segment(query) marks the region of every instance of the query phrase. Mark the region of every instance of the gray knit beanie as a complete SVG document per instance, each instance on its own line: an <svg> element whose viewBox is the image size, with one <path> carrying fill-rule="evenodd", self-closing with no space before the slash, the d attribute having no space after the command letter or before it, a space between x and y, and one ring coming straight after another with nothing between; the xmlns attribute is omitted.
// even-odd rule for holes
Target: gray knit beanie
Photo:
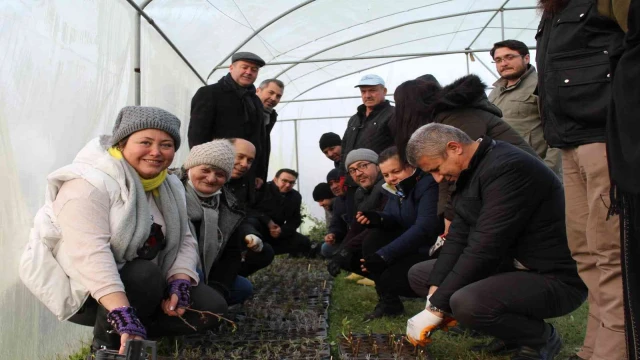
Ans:
<svg viewBox="0 0 640 360"><path fill-rule="evenodd" d="M191 150L183 166L185 170L201 165L209 165L222 170L226 172L228 181L232 175L235 161L235 148L228 139L218 139L200 145L194 146Z"/></svg>
<svg viewBox="0 0 640 360"><path fill-rule="evenodd" d="M146 129L158 129L166 132L172 137L175 143L175 150L179 148L181 140L180 135L180 128L181 122L177 117L165 110L154 107L132 106L126 106L119 113L115 122L111 138L111 144L114 146L123 139L132 134L138 131Z"/></svg>
<svg viewBox="0 0 640 360"><path fill-rule="evenodd" d="M367 161L378 165L378 155L373 151L369 149L363 148L359 148L361 149L356 149L349 152L346 158L345 165L347 172L349 166L355 162L360 161Z"/></svg>

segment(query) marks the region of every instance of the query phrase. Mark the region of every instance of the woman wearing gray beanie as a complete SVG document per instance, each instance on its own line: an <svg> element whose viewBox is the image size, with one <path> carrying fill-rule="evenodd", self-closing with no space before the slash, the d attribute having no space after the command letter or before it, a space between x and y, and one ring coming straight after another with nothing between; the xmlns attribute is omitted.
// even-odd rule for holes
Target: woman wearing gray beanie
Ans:
<svg viewBox="0 0 640 360"><path fill-rule="evenodd" d="M191 233L197 238L199 251L199 271L202 281L222 294L229 305L243 303L253 292L253 286L245 277L237 276L241 263L243 244L252 252L270 252L273 259L273 251L268 244L263 244L259 232L244 219L245 214L232 193L223 186L231 177L235 160L235 149L229 140L219 139L193 147L184 163L181 178L186 189L187 205L187 212L190 222Z"/></svg>
<svg viewBox="0 0 640 360"><path fill-rule="evenodd" d="M195 333L192 326L203 332L217 323L212 319L204 319L195 310L225 313L227 306L221 295L207 286L199 285L197 242L191 235L185 202L185 192L179 178L166 172L180 144L180 120L167 111L151 107L129 106L120 110L111 135L94 138L81 150L72 163L49 175L44 206L37 213L28 245L20 261L20 276L29 289L60 319L94 327L92 352L102 348L123 352L127 340Z"/></svg>

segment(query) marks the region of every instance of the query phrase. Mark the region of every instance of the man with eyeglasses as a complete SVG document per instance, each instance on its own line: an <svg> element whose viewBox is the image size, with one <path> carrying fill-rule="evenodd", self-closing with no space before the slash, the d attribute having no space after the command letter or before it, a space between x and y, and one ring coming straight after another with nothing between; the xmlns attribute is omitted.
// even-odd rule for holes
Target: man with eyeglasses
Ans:
<svg viewBox="0 0 640 360"><path fill-rule="evenodd" d="M384 183L378 164L378 154L369 149L357 149L349 152L345 159L345 169L351 178L358 186L354 194L354 208L356 212L381 211L386 202L382 187ZM349 230L342 243L333 256L328 266L329 273L333 276L337 276L342 269L366 276L371 274L363 274L359 264L362 257L362 245L368 231L365 227L355 221L355 216L350 218Z"/></svg>
<svg viewBox="0 0 640 360"><path fill-rule="evenodd" d="M534 94L538 82L536 68L530 64L530 56L528 47L522 42L517 40L506 40L495 43L490 52L497 70L501 77L493 84L494 88L489 95L489 100L502 111L504 120L525 139L525 140L555 173L559 174L561 170L561 155L558 149L550 148L544 138L543 129L538 107L538 96Z"/></svg>
<svg viewBox="0 0 640 360"><path fill-rule="evenodd" d="M263 241L271 245L276 255L287 253L294 257L309 254L311 244L309 239L295 230L302 224L301 209L302 199L300 193L293 188L298 177L298 173L291 169L285 168L278 170L273 180L265 184L263 191L259 193L255 208L261 215L256 218L260 220L254 224L264 236Z"/></svg>

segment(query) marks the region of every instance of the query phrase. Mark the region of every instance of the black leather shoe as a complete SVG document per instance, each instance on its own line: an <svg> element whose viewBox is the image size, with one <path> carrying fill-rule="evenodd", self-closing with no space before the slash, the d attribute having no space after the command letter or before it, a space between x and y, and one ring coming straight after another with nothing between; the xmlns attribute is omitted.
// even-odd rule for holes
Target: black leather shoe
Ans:
<svg viewBox="0 0 640 360"><path fill-rule="evenodd" d="M546 344L541 348L535 349L531 347L525 346L520 347L515 355L510 360L552 360L560 351L562 347L562 341L557 332L553 326L549 324L551 328L551 333Z"/></svg>
<svg viewBox="0 0 640 360"><path fill-rule="evenodd" d="M495 355L505 355L510 354L515 352L520 348L514 344L508 344L498 338L494 338L492 341L487 344L471 346L470 350L474 352L481 352L486 354Z"/></svg>
<svg viewBox="0 0 640 360"><path fill-rule="evenodd" d="M463 336L471 338L480 338L485 336L481 333L475 330L465 327L464 327L459 324L449 329L448 334L451 336Z"/></svg>
<svg viewBox="0 0 640 360"><path fill-rule="evenodd" d="M386 316L397 316L402 315L404 311L404 307L402 302L397 297L390 301L389 296L385 296L380 299L373 312L368 314L364 318L364 322L366 322L379 318Z"/></svg>

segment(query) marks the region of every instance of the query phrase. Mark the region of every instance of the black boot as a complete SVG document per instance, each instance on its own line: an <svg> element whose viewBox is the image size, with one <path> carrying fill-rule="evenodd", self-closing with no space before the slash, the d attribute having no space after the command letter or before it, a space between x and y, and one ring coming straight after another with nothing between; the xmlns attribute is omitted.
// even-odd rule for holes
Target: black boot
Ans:
<svg viewBox="0 0 640 360"><path fill-rule="evenodd" d="M521 346L511 360L552 360L560 351L562 347L562 341L554 327L550 324L546 324L548 330L547 343L541 347L537 348L526 346Z"/></svg>
<svg viewBox="0 0 640 360"><path fill-rule="evenodd" d="M367 322L379 318L386 316L398 316L402 314L404 310L403 304L399 297L399 296L387 293L381 293L376 285L376 290L378 293L379 300L373 312L365 315L364 321Z"/></svg>
<svg viewBox="0 0 640 360"><path fill-rule="evenodd" d="M481 352L489 355L493 355L500 356L510 354L515 352L520 348L514 344L509 344L499 339L495 338L487 344L471 346L470 350L474 352Z"/></svg>

